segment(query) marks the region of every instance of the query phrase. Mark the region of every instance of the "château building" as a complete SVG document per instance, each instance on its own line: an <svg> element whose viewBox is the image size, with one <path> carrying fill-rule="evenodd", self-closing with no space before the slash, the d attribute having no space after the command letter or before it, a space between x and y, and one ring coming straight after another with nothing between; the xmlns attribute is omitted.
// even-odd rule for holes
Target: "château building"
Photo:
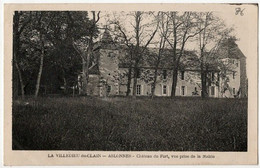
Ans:
<svg viewBox="0 0 260 168"><path fill-rule="evenodd" d="M128 53L125 46L118 43L114 42L108 30L106 29L99 43L95 47L95 51L94 53L98 63L89 71L89 76L87 88L87 94L89 95L102 96L100 97L107 96L126 95L129 64L124 62ZM246 58L234 41L228 41L228 44L233 43L232 45L237 47L228 48L231 46L224 44L221 46L218 59L224 63L222 64L228 64L230 68L223 72L218 67L210 67L207 74L208 84L208 88L207 88L209 97L221 98L224 97L232 98L237 97L247 97L247 86L246 63ZM201 96L201 87L200 70L198 65L188 66L187 65L180 68L178 75L178 79L175 96ZM138 66L136 94L138 96L147 96L151 95L153 82L154 66L145 61ZM155 90L155 96L171 96L172 74L172 70L170 65L170 61L166 59L158 68L158 75ZM184 58L197 57L195 52L185 51L184 54ZM133 95L133 78L132 78L130 95ZM149 53L154 53L156 49L149 48ZM79 82L82 90L82 83L80 80ZM181 61L184 63L185 59Z"/></svg>

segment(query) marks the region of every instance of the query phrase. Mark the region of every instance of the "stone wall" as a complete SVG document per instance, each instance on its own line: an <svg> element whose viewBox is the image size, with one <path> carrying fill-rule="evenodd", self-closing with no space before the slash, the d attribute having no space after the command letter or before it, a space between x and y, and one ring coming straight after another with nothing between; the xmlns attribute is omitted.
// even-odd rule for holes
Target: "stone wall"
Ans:
<svg viewBox="0 0 260 168"><path fill-rule="evenodd" d="M95 75L91 74L89 76L87 88L87 95L90 95L99 96L99 88L100 90L99 85L99 75Z"/></svg>
<svg viewBox="0 0 260 168"><path fill-rule="evenodd" d="M241 59L240 57L240 74L241 72L240 81L241 93L241 97L247 97L248 95L247 85L248 85L247 81L246 66L246 57L242 57Z"/></svg>
<svg viewBox="0 0 260 168"><path fill-rule="evenodd" d="M106 90L107 94L106 93L107 96L112 95L119 95L119 78L118 63L119 65L118 58L118 51L114 49L110 49L106 48L107 49L100 49L100 59L99 63L100 79L102 84L101 86L101 90ZM102 96L105 94L101 95Z"/></svg>
<svg viewBox="0 0 260 168"><path fill-rule="evenodd" d="M199 73L197 72L189 71L185 71L184 74L184 79L182 80L181 76L181 72L179 72L178 76L178 80L176 90L176 96L199 96L201 95L201 91ZM158 96L169 96L171 95L172 79L172 72L171 70L167 70L167 75L166 79L163 79L163 71L161 68L158 72L157 82L155 91L155 95ZM151 95L151 88L153 81L154 70L140 69L142 75L138 79L136 84L141 86L141 91L140 96L147 96ZM120 73L122 77L120 80L120 95L126 95L127 87L127 75L123 75L123 74L127 74L128 70L127 68L120 68ZM214 98L218 96L218 88L216 87ZM131 85L131 96L133 92L133 80L132 78ZM166 93L163 93L164 87L165 85L166 87ZM182 92L182 88L184 91L185 92ZM184 86L184 90L182 87L183 86ZM181 94L184 93L184 95Z"/></svg>

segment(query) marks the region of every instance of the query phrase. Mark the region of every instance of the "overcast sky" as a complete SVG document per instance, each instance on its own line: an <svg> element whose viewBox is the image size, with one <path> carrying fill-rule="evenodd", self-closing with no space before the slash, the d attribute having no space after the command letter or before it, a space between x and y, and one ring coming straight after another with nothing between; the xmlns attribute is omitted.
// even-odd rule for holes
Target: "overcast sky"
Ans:
<svg viewBox="0 0 260 168"><path fill-rule="evenodd" d="M238 39L237 43L239 47L246 57L249 53L250 45L250 40L251 42L250 36L248 36L252 28L249 26L248 22L251 18L247 10L243 8L240 9L242 10L244 9L242 17L239 12L236 16L236 12L233 10L222 12L215 12L213 13L224 20L227 27L233 27L234 29L233 33L232 34L236 36L239 40ZM106 23L108 19L107 18L103 16L100 21L100 23L104 26ZM186 46L186 49L193 49L196 47L191 46L193 44L189 44L190 46ZM113 12L107 12L111 15L110 16L112 20L112 16L111 13ZM131 26L130 23L128 26L132 27ZM116 12L117 14L120 12ZM104 11L103 14L101 15L104 15Z"/></svg>
<svg viewBox="0 0 260 168"><path fill-rule="evenodd" d="M234 35L239 39L237 42L237 43L239 47L246 57L249 53L248 51L250 48L250 44L251 40L249 34L249 33L253 33L251 32L251 28L248 23L249 22L251 18L252 19L248 13L249 12L245 9L243 12L244 15L242 17L240 14L236 15L234 11L226 12L225 13L217 12L217 15L223 19L228 27L234 27ZM255 21L257 21L256 19Z"/></svg>

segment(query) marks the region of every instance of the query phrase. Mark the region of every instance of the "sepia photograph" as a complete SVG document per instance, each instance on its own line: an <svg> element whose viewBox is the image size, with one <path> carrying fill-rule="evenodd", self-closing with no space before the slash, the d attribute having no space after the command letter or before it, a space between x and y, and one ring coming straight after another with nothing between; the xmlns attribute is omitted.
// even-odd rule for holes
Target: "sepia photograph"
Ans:
<svg viewBox="0 0 260 168"><path fill-rule="evenodd" d="M254 71L247 60L258 57L251 54L248 34L253 33L245 30L248 25L243 24L249 12L246 6L238 5L227 11L208 9L210 10L188 10L143 9L129 10L97 9L75 10L71 9L33 10L16 9L10 14L12 27L11 82L11 151L110 151L195 152L238 152L247 153L249 149L249 112L248 103L250 95L248 88L257 81L248 80L249 72ZM216 158L212 154L205 157Z"/></svg>

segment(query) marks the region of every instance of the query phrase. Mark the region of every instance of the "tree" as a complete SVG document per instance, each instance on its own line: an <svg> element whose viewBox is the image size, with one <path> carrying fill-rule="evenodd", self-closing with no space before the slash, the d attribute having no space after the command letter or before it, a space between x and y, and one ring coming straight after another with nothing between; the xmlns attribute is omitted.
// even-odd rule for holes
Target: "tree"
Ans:
<svg viewBox="0 0 260 168"><path fill-rule="evenodd" d="M46 47L48 47L52 45L49 43L48 42L46 37L44 37L48 34L49 30L49 27L55 16L55 13L47 12L36 12L35 15L35 24L36 36L33 37L37 42L39 44L40 50L40 62L39 69L37 77L36 88L35 93L35 97L37 97L39 93L41 79L43 67L44 59L46 53Z"/></svg>
<svg viewBox="0 0 260 168"><path fill-rule="evenodd" d="M63 78L62 79L66 90L67 85L74 85L79 71L78 68L80 64L78 51L79 45L75 45L75 41L78 41L82 39L87 39L92 31L96 32L92 37L97 37L97 29L93 30L92 26L88 17L88 12L48 11L33 11L31 12L16 12L14 16L14 59L13 64L18 66L19 82L21 85L22 97L28 91L35 90L34 94L36 98L40 91L42 80L48 85L47 79L42 79L42 77L49 77L54 75L49 74L55 70L55 76ZM31 85L36 86L33 89ZM93 57L91 53L89 57ZM84 45L82 52L85 48ZM76 46L77 50L74 50Z"/></svg>
<svg viewBox="0 0 260 168"><path fill-rule="evenodd" d="M168 37L167 38L168 32L169 18L167 17L165 18L166 13L161 12L158 18L157 17L159 24L159 34L160 38L159 42L159 46L157 54L154 55L154 61L153 61L155 65L153 81L152 85L151 94L152 98L154 97L156 86L158 73L158 69L162 59L162 57L165 47L166 42ZM150 56L153 56L153 54L150 54Z"/></svg>
<svg viewBox="0 0 260 168"><path fill-rule="evenodd" d="M21 40L21 35L26 27L31 21L31 12L25 12L15 11L13 18L13 63L15 66L18 73L19 83L20 83L22 99L24 99L24 83L21 70L19 63L18 57L20 56ZM16 96L17 93L18 95L18 88L16 88L15 79L13 79L13 89L14 95L12 96ZM13 71L14 75L13 77L16 77L15 73L17 72Z"/></svg>
<svg viewBox="0 0 260 168"><path fill-rule="evenodd" d="M67 88L75 85L79 71L79 66L83 58L82 57L85 53L85 43L88 42L81 39L85 39L90 34L91 30L90 20L89 20L87 12L77 12L65 11L63 12L56 12L55 11L56 15L53 21L50 25L51 30L48 34L48 38L51 42L55 48L53 55L53 59L51 59L52 65L59 68L63 79L63 85L66 93ZM78 44L75 45L75 41L82 41L82 47Z"/></svg>
<svg viewBox="0 0 260 168"><path fill-rule="evenodd" d="M178 78L178 72L180 68L181 60L184 55L184 52L185 46L188 40L194 37L202 31L202 29L196 29L197 21L195 12L186 12L182 13L178 12L167 12L166 15L169 18L170 24L168 24L168 30L169 28L168 34L164 35L168 43L172 50L172 77L171 98L175 97L176 89Z"/></svg>
<svg viewBox="0 0 260 168"><path fill-rule="evenodd" d="M93 56L93 52L95 43L94 40L97 36L98 28L97 24L100 19L100 12L91 11L92 15L92 18L89 24L90 24L90 26L88 32L89 32L88 36L86 36L80 39L80 41L75 41L73 42L75 50L77 50L82 59L82 70L83 90L83 94L87 94L87 88L89 73L89 71L94 65L91 66L91 56ZM82 52L82 46L80 50L76 45L78 44L82 45L86 44ZM72 25L74 24L74 20L70 14L70 20Z"/></svg>
<svg viewBox="0 0 260 168"><path fill-rule="evenodd" d="M133 71L133 94L134 98L136 96L137 76L140 67L139 67L141 62L149 44L150 44L154 37L158 29L158 22L159 21L154 18L154 13L150 12L146 12L136 11L135 12L131 12L127 14L127 15L131 17L130 23L132 30L127 29L123 27L120 23L118 16L112 23L116 25L116 29L120 32L121 35L124 40L123 40L131 53L130 52L130 57L128 77L128 83L127 94L129 94L130 90L130 85L132 73L132 69ZM144 22L144 18L149 21Z"/></svg>
<svg viewBox="0 0 260 168"><path fill-rule="evenodd" d="M110 20L110 25L115 25L115 30L113 31L109 30L113 33L113 35L117 37L118 44L122 42L126 47L125 52L126 50L126 57L120 60L121 61L128 66L127 79L127 89L126 96L129 96L131 91L131 82L133 74L132 72L133 66L133 59L134 51L133 53L134 47L134 46L131 42L131 38L133 37L128 37L127 33L126 35L126 30L122 24L120 20L119 22L119 15L118 17L117 15L115 20ZM115 14L114 15L115 17Z"/></svg>
<svg viewBox="0 0 260 168"><path fill-rule="evenodd" d="M216 54L222 41L224 38L229 36L229 33L233 30L231 29L227 29L223 21L217 17L211 12L207 12L203 13L199 13L197 16L198 20L199 20L198 29L201 30L198 35L199 50L199 54L201 81L202 92L201 96L204 98L208 96L207 76L210 70L209 68L213 66L214 65L218 65L220 64L216 64Z"/></svg>

